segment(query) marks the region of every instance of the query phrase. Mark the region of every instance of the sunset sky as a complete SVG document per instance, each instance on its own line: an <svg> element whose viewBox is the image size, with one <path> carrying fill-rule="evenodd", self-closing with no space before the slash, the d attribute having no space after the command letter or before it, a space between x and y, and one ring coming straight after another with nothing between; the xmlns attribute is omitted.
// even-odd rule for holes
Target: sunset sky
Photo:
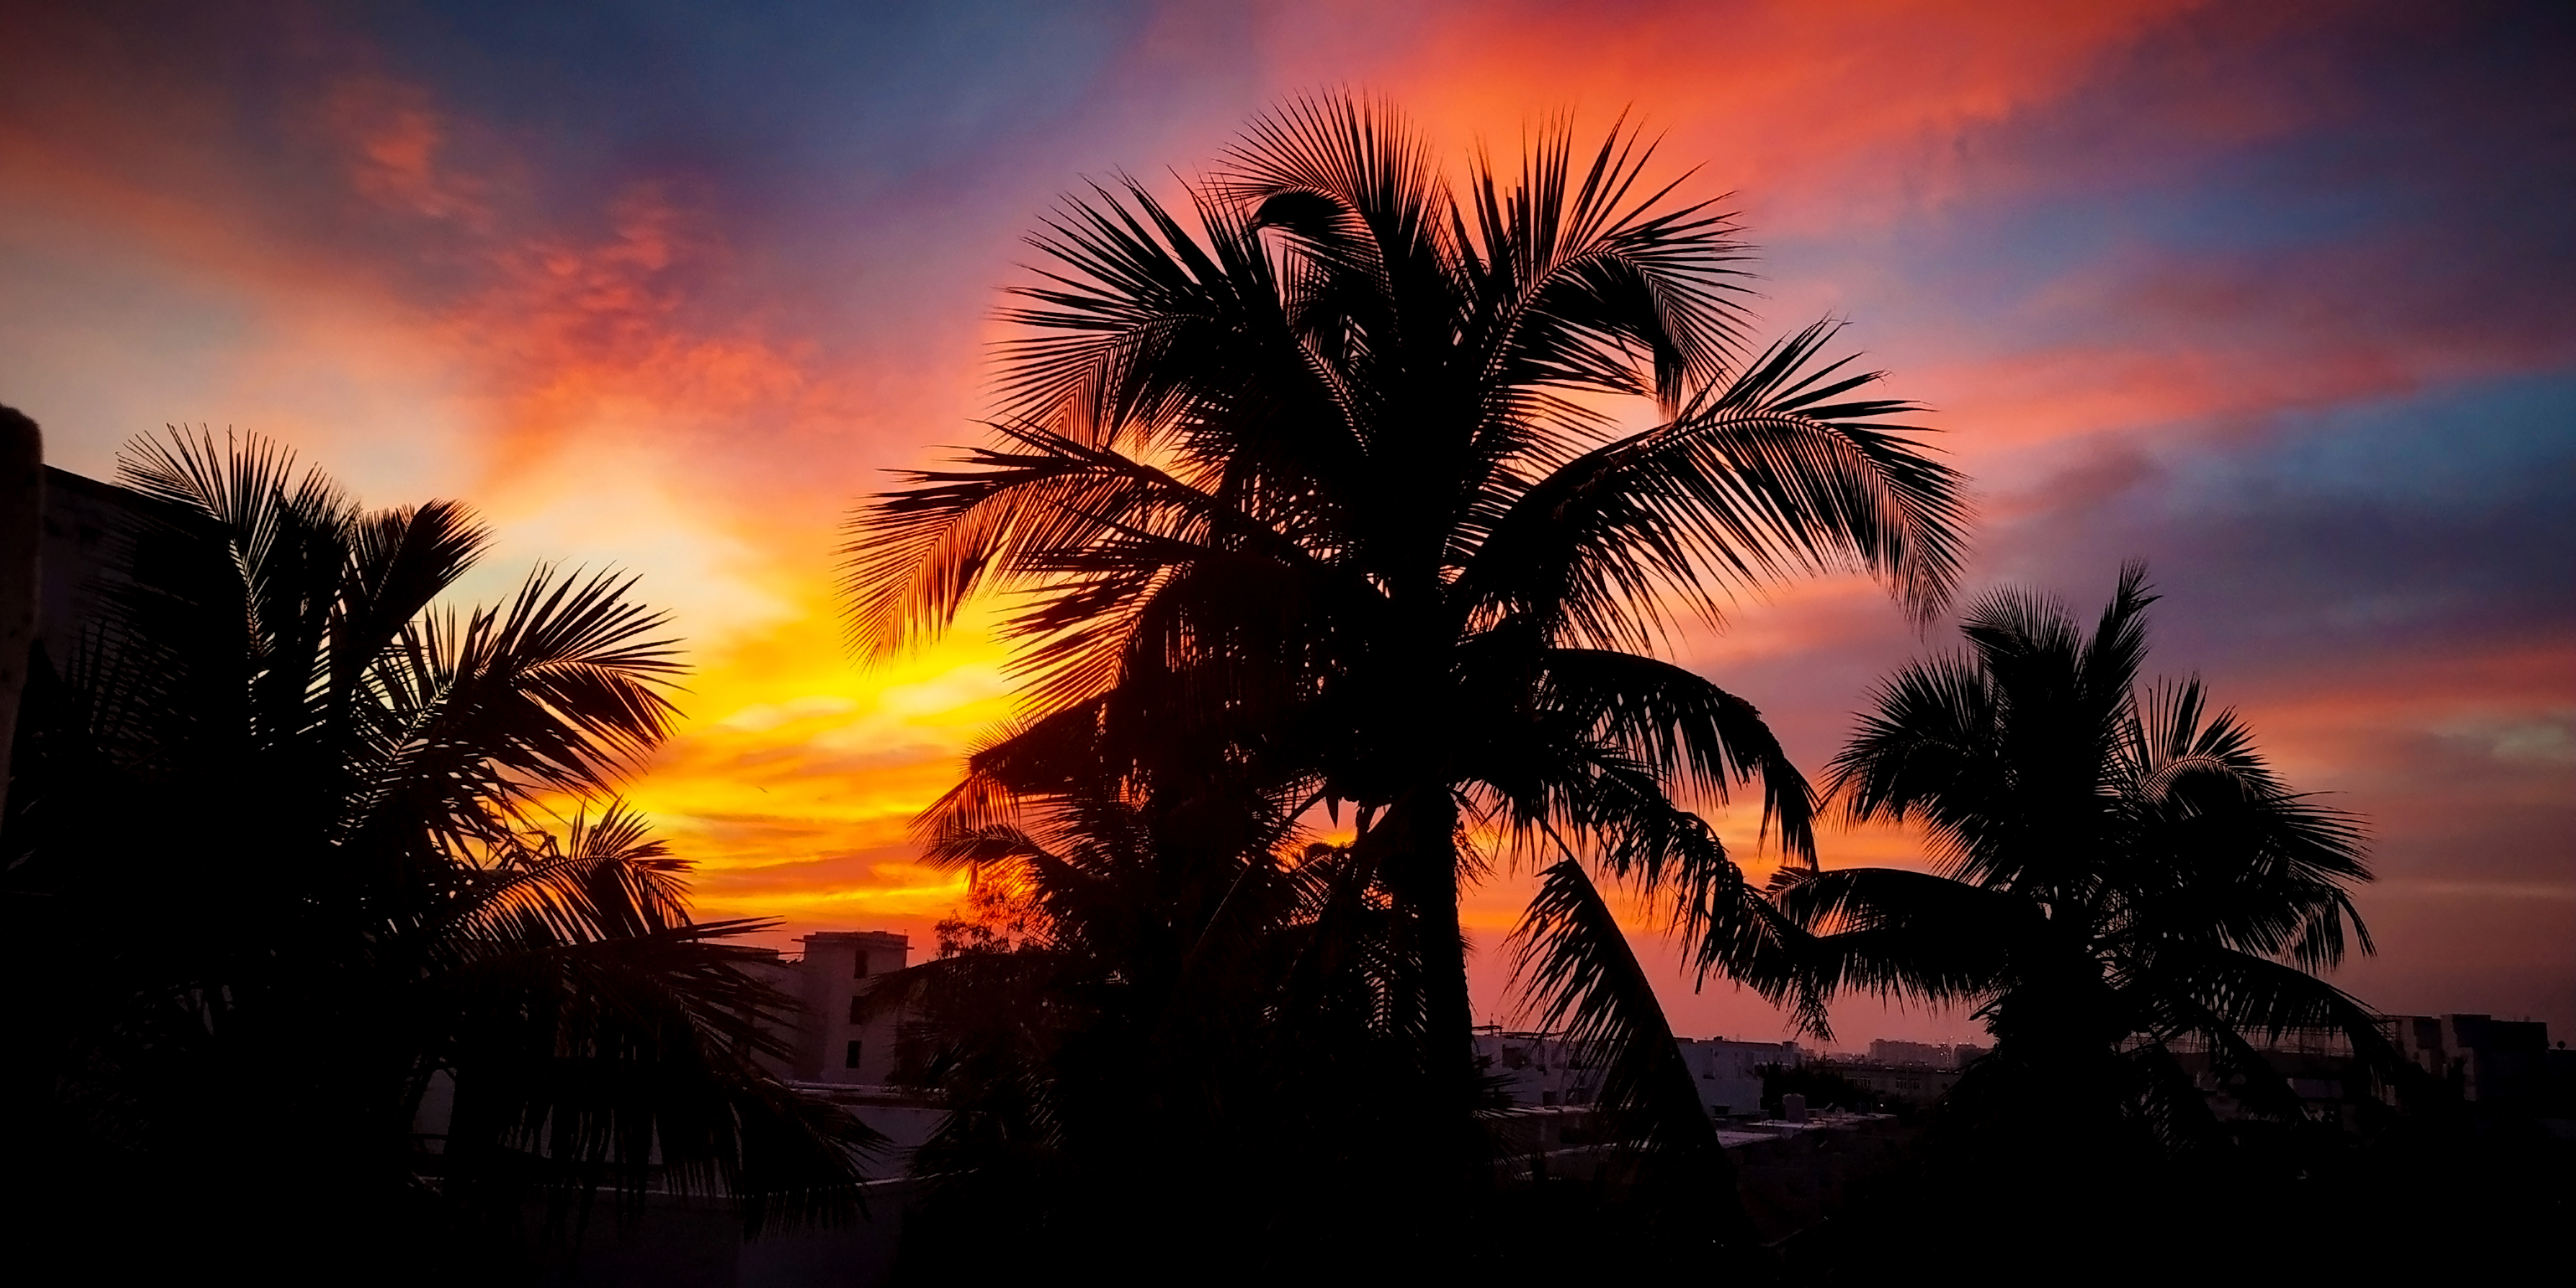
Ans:
<svg viewBox="0 0 2576 1288"><path fill-rule="evenodd" d="M687 721L630 789L699 869L702 913L783 917L786 929L896 928L924 947L960 881L912 862L905 821L954 777L960 750L1011 707L997 647L975 621L914 659L863 671L842 650L832 586L841 521L886 475L976 439L997 288L1026 278L1022 234L1085 178L1198 174L1253 114L1293 93L1354 87L1398 102L1448 147L1453 175L1477 144L1509 155L1534 125L1570 109L1585 133L1642 117L1688 191L1730 198L1761 254L1764 326L1777 333L1832 314L1975 480L1981 513L1969 586L2026 582L2096 610L2124 557L2148 559L2160 588L2154 669L2199 672L2251 722L2289 780L2369 819L2380 878L2359 900L2381 949L2335 978L2382 1010L2533 1016L2576 1038L2576 29L2569 5L2044 3L580 4L0 4L0 399L41 421L53 464L104 478L122 440L176 422L280 437L378 504L461 497L497 526L500 555L469 589L487 599L541 558L630 568L688 641ZM1684 640L1681 659L1762 706L1802 766L1821 767L1875 676L1934 646L1869 584L1824 581L1743 606L1729 632ZM1695 995L1641 923L1678 1030L1776 1039L1784 1019L1722 981ZM1498 944L1523 887L1507 875L1473 903L1479 1016L1510 1016ZM1971 1036L1960 1017L1852 1006L1840 1038ZM1905 836L1827 834L1825 861L1906 861Z"/></svg>

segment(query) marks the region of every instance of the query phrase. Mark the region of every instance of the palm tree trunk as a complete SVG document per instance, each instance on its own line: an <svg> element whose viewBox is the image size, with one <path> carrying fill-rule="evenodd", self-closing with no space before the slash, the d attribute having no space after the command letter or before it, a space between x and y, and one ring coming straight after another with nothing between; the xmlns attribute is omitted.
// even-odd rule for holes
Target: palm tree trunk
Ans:
<svg viewBox="0 0 2576 1288"><path fill-rule="evenodd" d="M1389 886L1416 920L1420 966L1423 1037L1418 1063L1438 1096L1454 1099L1462 1109L1470 1107L1475 1084L1472 1041L1472 1013L1465 964L1465 943L1459 915L1458 857L1456 844L1457 804L1447 782L1412 787L1391 806L1374 832L1382 845Z"/></svg>
<svg viewBox="0 0 2576 1288"><path fill-rule="evenodd" d="M1418 1022L1413 1054L1421 1112L1406 1167L1414 1168L1418 1199L1411 1216L1425 1237L1446 1238L1464 1229L1480 1187L1491 1180L1490 1142L1475 1113L1478 1085L1459 905L1456 800L1448 782L1417 783L1398 796L1361 842L1377 850L1377 862L1398 911L1409 915L1417 990L1411 999L1420 1009L1408 1018Z"/></svg>

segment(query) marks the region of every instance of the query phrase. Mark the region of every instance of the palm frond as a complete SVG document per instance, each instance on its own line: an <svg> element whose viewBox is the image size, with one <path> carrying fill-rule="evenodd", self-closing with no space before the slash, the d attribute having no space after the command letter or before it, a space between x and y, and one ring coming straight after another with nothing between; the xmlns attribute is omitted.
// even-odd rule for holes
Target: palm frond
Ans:
<svg viewBox="0 0 2576 1288"><path fill-rule="evenodd" d="M686 901L688 864L672 856L666 843L650 834L645 818L621 800L611 799L596 818L577 813L562 836L514 837L489 868L472 875L445 916L450 933L466 943L538 946L587 943L659 933L691 924Z"/></svg>
<svg viewBox="0 0 2576 1288"><path fill-rule="evenodd" d="M375 772L376 791L421 800L438 800L448 784L467 785L508 800L522 781L580 793L599 792L666 736L676 708L666 694L680 672L671 640L657 636L668 618L627 599L634 580L608 573L562 576L543 566L532 573L505 607L477 611L461 624L451 615L431 614L406 626L398 648L379 673L392 705L387 753Z"/></svg>
<svg viewBox="0 0 2576 1288"><path fill-rule="evenodd" d="M491 532L458 503L435 501L416 507L405 507L366 515L353 525L343 586L337 592L328 643L333 701L344 706L353 700L366 672L400 636L404 626L420 615L482 556L491 542Z"/></svg>
<svg viewBox="0 0 2576 1288"><path fill-rule="evenodd" d="M1794 860L1814 863L1813 794L1753 705L1685 669L1657 659L1607 650L1555 649L1544 651L1540 702L1641 764L1673 767L1691 789L1723 802L1730 782L1763 781L1763 828L1778 827L1783 850Z"/></svg>
<svg viewBox="0 0 2576 1288"><path fill-rule="evenodd" d="M1712 620L1723 616L1719 587L1754 589L1791 577L1851 567L1878 573L1918 616L1939 610L1958 577L1965 507L1960 475L1923 455L1903 430L1878 418L1912 409L1903 403L1811 404L1822 393L1802 381L1774 391L1777 367L1806 364L1829 334L1812 328L1736 377L1738 387L1703 397L1674 420L1588 451L1522 489L1500 493L1473 521L1488 530L1458 580L1468 602L1564 622L1564 640L1608 647L1649 647L1663 626L1661 599L1673 595Z"/></svg>
<svg viewBox="0 0 2576 1288"><path fill-rule="evenodd" d="M1713 212L1714 202L1666 205L1687 174L1637 197L1655 148L1621 118L1605 136L1579 181L1573 180L1571 119L1551 123L1524 154L1518 182L1502 188L1491 161L1480 157L1471 183L1480 253L1472 263L1489 278L1476 295L1497 305L1493 359L1511 381L1647 395L1670 416L1689 387L1719 379L1743 327L1741 271L1731 266L1746 257L1730 217ZM1638 353L1647 355L1646 371L1638 372Z"/></svg>
<svg viewBox="0 0 2576 1288"><path fill-rule="evenodd" d="M1601 1070L1598 1101L1627 1139L1645 1150L1688 1156L1722 1175L1729 1167L1653 989L1608 906L1576 860L1568 858L1549 867L1512 940L1515 956L1514 985L1535 1003L1539 1026L1561 1034Z"/></svg>
<svg viewBox="0 0 2576 1288"><path fill-rule="evenodd" d="M2009 812L2013 779L1998 758L2003 710L1984 673L1966 657L1946 656L1908 663L1874 687L1867 710L1847 744L1828 765L1825 792L1850 822L1923 820L1945 871L1958 872L1991 843L1996 818Z"/></svg>
<svg viewBox="0 0 2576 1288"><path fill-rule="evenodd" d="M707 941L758 926L699 925L548 948L487 953L455 974L456 1012L468 1021L455 1037L456 1100L446 1151L461 1181L492 1173L496 1155L515 1151L553 1185L606 1188L637 1202L648 1185L680 1193L747 1200L747 1218L829 1219L855 1210L862 1156L884 1145L881 1136L834 1108L802 1098L759 1072L750 1054L777 1048L766 1024L787 1007L738 967L745 954Z"/></svg>
<svg viewBox="0 0 2576 1288"><path fill-rule="evenodd" d="M1823 996L1857 988L1883 997L1914 996L1942 1005L1976 1001L2015 981L2016 957L2028 955L2046 929L2044 921L2018 899L1938 876L1891 868L1846 868L1801 876L1782 885L1774 898L1785 917L1814 937L1798 947L1799 982Z"/></svg>

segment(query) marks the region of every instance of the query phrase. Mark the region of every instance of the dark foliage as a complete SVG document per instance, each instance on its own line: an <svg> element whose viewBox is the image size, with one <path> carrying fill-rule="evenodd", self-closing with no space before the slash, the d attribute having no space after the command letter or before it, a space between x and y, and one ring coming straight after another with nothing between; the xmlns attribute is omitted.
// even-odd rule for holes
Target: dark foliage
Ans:
<svg viewBox="0 0 2576 1288"><path fill-rule="evenodd" d="M880 980L869 1004L906 1011L901 1076L942 1091L950 1117L912 1162L931 1189L905 1243L917 1279L945 1278L969 1245L980 1274L1069 1265L1118 1265L1145 1277L1174 1277L1220 1265L1234 1278L1320 1270L1374 1238L1351 1214L1405 1212L1405 1222L1381 1226L1386 1252L1417 1257L1455 1249L1454 1160L1429 1129L1442 1120L1408 1075L1410 1047L1388 1020L1389 901L1351 849L1292 845L1295 827L1275 798L1139 802L1098 793L1020 801L1019 823L945 828L929 838L933 860L972 866L978 917L951 922L942 958Z"/></svg>
<svg viewBox="0 0 2576 1288"><path fill-rule="evenodd" d="M1852 819L1915 822L1930 841L1931 871L1867 868L1784 872L1775 898L1783 914L1815 937L1793 942L1794 971L1770 978L1774 994L1798 997L1819 1033L1824 999L1846 988L1974 1007L1996 1039L1993 1051L1967 1068L1938 1114L1939 1139L2016 1169L2043 1167L2095 1175L2220 1144L2229 1138L2180 1055L2199 1055L2252 1115L2296 1122L2302 1101L2257 1048L2291 1034L2330 1034L2349 1044L2367 1075L2404 1081L2405 1067L2362 1005L2308 972L2337 962L2350 936L2368 948L2347 888L2368 878L2354 821L2291 791L2271 773L2233 712L2209 712L2198 679L2141 687L2148 594L2142 568L2130 567L2089 636L2062 607L2023 592L1995 593L1965 616L1969 652L1909 665L1881 686L1852 743L1834 763L1831 790Z"/></svg>
<svg viewBox="0 0 2576 1288"><path fill-rule="evenodd" d="M1761 1109L1775 1118L1783 1113L1784 1095L1799 1094L1813 1110L1838 1109L1871 1112L1883 1112L1904 1107L1883 1102L1878 1094L1831 1069L1812 1065L1762 1065Z"/></svg>
<svg viewBox="0 0 2576 1288"><path fill-rule="evenodd" d="M1873 1178L1838 1216L1797 1236L1780 1250L1781 1279L1791 1283L1874 1285L1907 1275L1973 1272L1995 1282L2171 1283L2180 1265L2196 1280L2222 1284L2413 1282L2480 1268L2550 1265L2576 1212L2576 1148L2525 1123L2484 1132L2434 1112L2408 1115L2369 1135L2295 1131L2253 1132L2233 1148L2176 1156L2128 1157L2117 1166L2031 1170L1962 1167L1956 1150L1921 1149L1901 1171Z"/></svg>
<svg viewBox="0 0 2576 1288"><path fill-rule="evenodd" d="M852 625L863 652L881 655L946 627L970 597L1009 593L1028 718L983 752L932 822L954 836L1009 823L1033 803L1107 799L1153 810L1157 890L1221 890L1273 860L1172 830L1196 803L1255 795L1282 825L1318 808L1357 824L1339 885L1242 909L1276 915L1269 942L1361 918L1377 938L1296 961L1349 976L1316 989L1367 1002L1367 1059L1390 1041L1460 1160L1478 1154L1459 900L1495 859L1552 864L1520 935L1526 983L1614 1069L1607 1108L1663 1162L1711 1173L1725 1162L1670 1050L1670 1032L1597 888L1621 885L1667 915L1704 973L1749 960L1778 930L1698 808L1758 782L1765 821L1793 862L1811 861L1810 791L1750 703L1651 653L1683 618L1715 621L1729 596L1827 568L1874 571L1918 614L1937 610L1957 573L1960 480L1922 452L1902 402L1866 396L1874 376L1821 357L1833 328L1820 324L1762 349L1745 345L1738 244L1726 216L1645 181L1653 148L1622 127L1587 155L1556 125L1510 171L1480 157L1455 188L1436 171L1428 144L1390 110L1332 97L1265 116L1175 213L1134 180L1093 189L1037 236L1039 282L1018 292L991 443L868 506L847 552Z"/></svg>
<svg viewBox="0 0 2576 1288"><path fill-rule="evenodd" d="M20 724L6 830L10 1059L4 1113L14 1167L56 1179L44 1201L69 1221L173 1204L196 1256L326 1254L340 1239L420 1233L478 1213L514 1222L532 1195L640 1197L647 1188L736 1198L752 1220L824 1218L850 1209L864 1127L799 1099L758 1069L787 1003L739 970L741 923L693 923L686 910L685 870L608 791L617 772L664 737L675 665L659 616L632 603L624 579L538 569L505 605L460 613L439 600L487 546L487 533L453 502L365 512L273 444L176 435L129 448L121 480L147 500L78 656L48 660ZM421 1112L425 1096L453 1104L449 1122Z"/></svg>
<svg viewBox="0 0 2576 1288"><path fill-rule="evenodd" d="M1097 795L1020 799L1019 824L946 829L929 838L932 859L973 867L972 915L946 923L942 958L880 980L869 1005L905 1010L901 1077L939 1090L951 1116L912 1162L930 1192L908 1226L906 1277L918 1282L1102 1266L1152 1280L1220 1274L1244 1282L1304 1282L1360 1264L1384 1276L1698 1267L1734 1229L1724 1161L1646 1138L1595 1177L1521 1183L1481 1154L1461 1159L1447 1102L1414 1073L1414 1040L1400 1028L1404 938L1393 899L1356 847L1303 844L1279 800L1132 801ZM1232 853L1234 863L1210 873L1210 853Z"/></svg>

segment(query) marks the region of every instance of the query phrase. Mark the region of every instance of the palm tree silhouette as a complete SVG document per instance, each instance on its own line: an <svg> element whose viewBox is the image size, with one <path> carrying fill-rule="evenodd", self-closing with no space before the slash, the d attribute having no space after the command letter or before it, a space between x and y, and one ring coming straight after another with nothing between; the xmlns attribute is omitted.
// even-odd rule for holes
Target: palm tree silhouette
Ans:
<svg viewBox="0 0 2576 1288"><path fill-rule="evenodd" d="M1269 1275L1316 1255L1350 1253L1357 1232L1335 1214L1420 1199L1404 1187L1425 1123L1406 1043L1383 1022L1389 921L1347 849L1310 843L1293 863L1281 859L1300 831L1285 799L1252 797L1182 806L1088 790L1021 801L1016 821L941 831L925 847L930 862L971 865L976 886L1032 931L1003 948L968 937L942 958L880 979L869 1001L906 1013L900 1076L939 1088L949 1112L941 1129L910 1161L929 1186L928 1202L911 1216L911 1246L937 1259L970 1239L988 1273L1110 1259L1148 1279L1226 1262L1257 1246Z"/></svg>
<svg viewBox="0 0 2576 1288"><path fill-rule="evenodd" d="M1817 359L1834 328L1822 323L1752 354L1744 347L1739 244L1725 215L1643 184L1653 147L1615 127L1584 167L1565 124L1547 128L1512 175L1479 157L1461 193L1441 181L1427 144L1390 109L1333 98L1296 103L1256 122L1213 177L1187 190L1195 230L1132 178L1073 200L1034 242L1046 262L1006 316L1026 333L1002 348L995 442L868 505L846 554L851 621L862 652L877 656L945 628L974 595L1009 593L1029 719L979 754L938 815L968 829L1000 816L1014 797L1057 792L1103 765L1134 795L1191 798L1213 778L1257 781L1356 822L1353 860L1388 892L1404 974L1387 1005L1420 1070L1461 1107L1474 1097L1459 899L1496 850L1545 856L1547 890L1522 928L1526 967L1549 1013L1599 1041L1629 1090L1671 1081L1669 1031L1595 885L1595 873L1626 884L1668 913L1705 975L1759 943L1766 911L1697 807L1759 779L1765 820L1794 861L1810 860L1810 791L1752 705L1652 652L1683 618L1716 621L1731 594L1834 568L1874 571L1918 614L1937 610L1957 575L1960 483L1891 421L1913 405L1855 393L1877 377ZM1715 1145L1695 1102L1663 1132Z"/></svg>
<svg viewBox="0 0 2576 1288"><path fill-rule="evenodd" d="M488 547L488 532L453 502L367 512L272 443L179 434L135 442L121 458L121 480L156 508L109 588L110 617L30 707L6 829L11 905L52 911L12 945L24 977L64 980L59 993L20 996L19 1032L34 1035L14 1104L57 1121L25 1127L68 1156L218 1168L242 1184L359 1208L437 1187L450 1199L487 1198L513 1211L523 1184L640 1196L647 1187L742 1197L757 1219L846 1209L867 1130L794 1094L759 1070L755 1054L779 1051L789 1003L739 969L749 950L719 942L759 923L692 921L681 863L609 792L617 775L666 736L677 667L660 615L630 600L631 579L536 569L503 606L461 613L438 602ZM452 1087L452 1120L425 1154L414 1123L433 1085ZM88 917L116 918L113 940L89 944Z"/></svg>
<svg viewBox="0 0 2576 1288"><path fill-rule="evenodd" d="M2129 565L2090 636L2061 605L2023 591L1994 592L1964 616L1968 652L1908 664L1883 684L1828 781L1849 819L1917 823L1929 842L1932 871L1868 867L1782 874L1778 907L1817 938L1797 945L1809 1023L1822 1033L1822 1001L1844 988L1976 1006L1997 1041L1952 1093L1966 1120L2071 1154L2101 1150L2110 1137L2182 1146L2216 1132L2209 1106L2176 1054L2197 1047L2251 1108L2295 1119L2301 1102L2257 1047L2290 1032L2336 1031L2383 1077L2397 1067L2383 1036L2359 1003L2311 974L2341 960L2349 937L2370 948L2348 888L2367 879L2358 824L2279 782L2232 711L2210 712L2199 679L2140 687L2150 595L2142 566Z"/></svg>
<svg viewBox="0 0 2576 1288"><path fill-rule="evenodd" d="M1384 884L1355 849L1311 840L1282 795L1125 798L1097 779L1080 791L1019 797L1013 822L943 829L926 839L930 863L969 866L986 935L954 927L939 959L878 979L868 1004L905 1014L898 1078L937 1088L948 1112L938 1133L909 1160L928 1195L907 1217L906 1247L924 1275L953 1271L955 1250L969 1246L987 1276L1101 1263L1150 1280L1204 1274L1209 1266L1246 1267L1246 1249L1257 1249L1258 1278L1281 1281L1359 1263L1382 1275L1530 1262L1522 1238L1534 1220L1554 1230L1549 1254L1592 1270L1702 1266L1710 1244L1741 1231L1725 1159L1670 1124L1704 1122L1687 1075L1611 1092L1632 1097L1633 1147L1613 1155L1591 1185L1458 1192L1451 1106L1413 1072L1417 1047L1389 1011L1416 973ZM1633 965L1616 982L1653 996Z"/></svg>

